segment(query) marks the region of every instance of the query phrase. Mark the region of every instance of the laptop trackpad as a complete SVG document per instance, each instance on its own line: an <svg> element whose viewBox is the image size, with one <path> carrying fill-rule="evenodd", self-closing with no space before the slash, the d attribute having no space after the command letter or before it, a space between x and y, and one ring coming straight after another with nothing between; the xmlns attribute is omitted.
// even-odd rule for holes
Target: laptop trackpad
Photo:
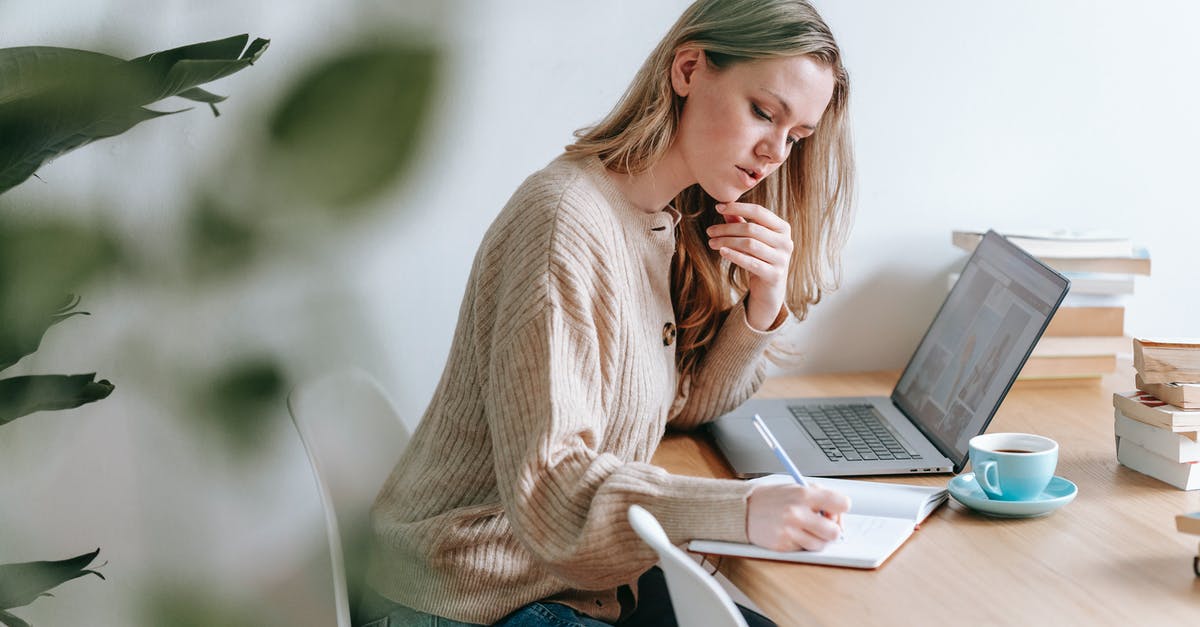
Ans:
<svg viewBox="0 0 1200 627"><path fill-rule="evenodd" d="M807 449L816 449L815 445L792 416L772 416L764 417L767 426L785 451L789 452L789 454Z"/></svg>

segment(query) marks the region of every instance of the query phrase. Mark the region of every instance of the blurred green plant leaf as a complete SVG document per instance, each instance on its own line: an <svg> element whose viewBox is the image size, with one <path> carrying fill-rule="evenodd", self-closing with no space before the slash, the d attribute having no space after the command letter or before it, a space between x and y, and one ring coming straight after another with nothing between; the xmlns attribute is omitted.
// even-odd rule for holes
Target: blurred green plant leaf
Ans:
<svg viewBox="0 0 1200 627"><path fill-rule="evenodd" d="M30 627L29 623L28 623L6 611L0 610L0 623L8 627Z"/></svg>
<svg viewBox="0 0 1200 627"><path fill-rule="evenodd" d="M66 295L84 292L88 283L128 261L117 238L103 224L91 227L64 220L17 220L0 214L0 370L9 365L12 357L27 354L26 348L36 348L47 328L62 319L60 315L68 313L73 302Z"/></svg>
<svg viewBox="0 0 1200 627"><path fill-rule="evenodd" d="M180 97L209 104L211 110L215 117L219 117L220 113L214 104L224 101L227 97L217 95L197 87L175 94Z"/></svg>
<svg viewBox="0 0 1200 627"><path fill-rule="evenodd" d="M108 55L75 49L35 46L0 49L0 170L0 194L26 180L48 160L98 139L119 135L143 121L176 112L156 112L143 106L174 95L209 104L214 109L221 98L196 87L246 68L259 58L266 48L269 40L257 39L247 46L248 35L243 35L170 49L127 61Z"/></svg>
<svg viewBox="0 0 1200 627"><path fill-rule="evenodd" d="M276 361L270 357L260 356L247 358L225 366L196 388L192 406L203 410L210 419L207 424L218 429L232 449L240 453L252 452L265 441L264 435L274 425L278 410L282 407L286 378Z"/></svg>
<svg viewBox="0 0 1200 627"><path fill-rule="evenodd" d="M4 610L27 605L44 595L48 595L50 590L68 581L90 574L106 579L96 570L87 568L97 556L100 549L63 560L29 562L0 565L0 610ZM20 622L7 624L24 624Z"/></svg>
<svg viewBox="0 0 1200 627"><path fill-rule="evenodd" d="M185 576L173 573L159 581L157 588L149 590L142 595L143 603L139 624L144 625L180 627L268 627L280 624L271 620L278 614L266 604L256 606L244 604L220 594L204 581L183 583Z"/></svg>
<svg viewBox="0 0 1200 627"><path fill-rule="evenodd" d="M100 272L111 269L123 260L121 246L116 236L102 223L91 225L60 219L10 219L0 214L0 282L0 286L26 290L34 286L20 282L19 277L28 277L27 281L51 283L46 292L54 295L49 299L57 306L64 294L77 291L80 286ZM19 296L27 299L28 293ZM6 297L17 297L6 293Z"/></svg>
<svg viewBox="0 0 1200 627"><path fill-rule="evenodd" d="M80 303L80 297L72 295L58 308L37 320L29 320L20 325L5 325L0 328L0 371L12 366L25 356L35 352L40 345L42 338L49 327L76 315L91 315L87 312L71 311Z"/></svg>
<svg viewBox="0 0 1200 627"><path fill-rule="evenodd" d="M248 35L244 34L223 39L188 45L143 56L129 62L129 66L145 68L154 81L146 84L148 91L138 95L138 100L145 104L188 91L197 86L235 73L253 64L263 53L269 45L269 40L257 38L247 46ZM185 97L193 99L194 93Z"/></svg>
<svg viewBox="0 0 1200 627"><path fill-rule="evenodd" d="M352 51L324 62L305 74L285 97L270 121L271 159L283 179L277 183L301 197L344 208L358 204L376 194L403 172L411 161L432 98L439 56L430 48L383 46Z"/></svg>
<svg viewBox="0 0 1200 627"><path fill-rule="evenodd" d="M264 404L273 404L282 392L284 378L276 363L268 358L256 358L232 365L227 371L223 372L213 381L212 390L215 401L227 404L227 410L249 405Z"/></svg>
<svg viewBox="0 0 1200 627"><path fill-rule="evenodd" d="M22 416L39 411L70 409L108 397L115 387L107 380L95 381L95 373L73 375L28 375L0 379L0 426Z"/></svg>
<svg viewBox="0 0 1200 627"><path fill-rule="evenodd" d="M252 262L262 245L260 236L251 221L243 219L234 211L222 206L209 196L198 200L189 210L186 223L188 271L197 278L216 276L246 267Z"/></svg>

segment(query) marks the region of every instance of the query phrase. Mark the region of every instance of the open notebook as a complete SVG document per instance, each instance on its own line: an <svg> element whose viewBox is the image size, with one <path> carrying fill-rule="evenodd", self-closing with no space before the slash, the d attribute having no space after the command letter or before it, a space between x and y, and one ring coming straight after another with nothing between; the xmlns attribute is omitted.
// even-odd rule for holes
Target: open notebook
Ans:
<svg viewBox="0 0 1200 627"><path fill-rule="evenodd" d="M829 544L821 551L778 552L748 544L706 540L692 540L687 547L691 552L871 569L878 567L910 537L918 524L947 499L948 494L945 488L827 478L818 480L820 486L846 494L851 500L851 509L843 518L844 538ZM789 483L794 481L789 475L768 475L753 482Z"/></svg>

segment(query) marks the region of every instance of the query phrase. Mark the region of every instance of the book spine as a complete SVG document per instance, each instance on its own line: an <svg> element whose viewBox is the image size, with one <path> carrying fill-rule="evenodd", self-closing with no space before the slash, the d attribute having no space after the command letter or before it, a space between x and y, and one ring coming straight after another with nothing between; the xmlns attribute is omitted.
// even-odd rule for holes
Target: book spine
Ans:
<svg viewBox="0 0 1200 627"><path fill-rule="evenodd" d="M1200 461L1200 442L1196 441L1197 432L1177 433L1152 426L1125 416L1118 408L1115 412L1114 432L1118 437L1132 442L1158 455L1179 463L1190 463Z"/></svg>
<svg viewBox="0 0 1200 627"><path fill-rule="evenodd" d="M1125 307L1131 297L1128 295L1115 295L1087 294L1070 291L1064 299L1062 305L1065 307L1084 306L1107 307Z"/></svg>
<svg viewBox="0 0 1200 627"><path fill-rule="evenodd" d="M1135 289L1135 283L1133 275L1117 273L1086 273L1066 272L1062 273L1071 280L1070 292L1076 294L1121 295L1133 294Z"/></svg>
<svg viewBox="0 0 1200 627"><path fill-rule="evenodd" d="M1118 461L1122 464L1131 469L1169 484L1183 490L1192 490L1200 488L1200 464L1190 463L1179 463L1158 455L1134 443L1123 438L1118 438L1117 446L1118 452Z"/></svg>
<svg viewBox="0 0 1200 627"><path fill-rule="evenodd" d="M973 252L982 239L982 235L973 233L968 233L960 231L954 231L952 234L952 244L956 247L968 253Z"/></svg>
<svg viewBox="0 0 1200 627"><path fill-rule="evenodd" d="M1125 416L1152 426L1167 428L1171 426L1169 420L1162 413L1144 405L1137 400L1141 395L1136 395L1132 398L1120 393L1113 393L1113 406Z"/></svg>
<svg viewBox="0 0 1200 627"><path fill-rule="evenodd" d="M1200 382L1200 349L1192 348L1178 348L1158 346L1151 342L1136 337L1133 341L1133 355L1135 368L1147 383Z"/></svg>
<svg viewBox="0 0 1200 627"><path fill-rule="evenodd" d="M1136 387L1141 390L1167 403L1186 410L1195 409L1200 409L1200 384L1157 384L1147 383L1141 375L1137 374L1135 378Z"/></svg>
<svg viewBox="0 0 1200 627"><path fill-rule="evenodd" d="M1132 256L1134 252L1134 246L1126 240L1098 240L1024 237L1017 235L1005 235L1009 240L1035 257L1080 258L1089 258L1115 256L1125 257Z"/></svg>
<svg viewBox="0 0 1200 627"><path fill-rule="evenodd" d="M1018 376L1019 380L1099 378L1105 374L1116 370L1116 355L1074 356L1048 356L1032 356L1027 359Z"/></svg>
<svg viewBox="0 0 1200 627"><path fill-rule="evenodd" d="M1191 420L1191 412L1184 412L1148 394L1134 392L1132 393L1114 393L1113 398L1114 407L1121 411L1125 416L1150 425L1173 431L1194 431L1200 424L1195 420ZM1196 418L1200 421L1200 412L1196 412ZM1183 414L1181 418L1178 414Z"/></svg>
<svg viewBox="0 0 1200 627"><path fill-rule="evenodd" d="M1176 516L1176 527L1179 532L1200 535L1200 512L1194 512L1189 514L1181 514Z"/></svg>
<svg viewBox="0 0 1200 627"><path fill-rule="evenodd" d="M1124 332L1124 322L1125 308L1121 306L1104 307L1076 306L1063 306L1058 309L1044 333L1044 336L1059 337L1106 336L1122 336Z"/></svg>
<svg viewBox="0 0 1200 627"><path fill-rule="evenodd" d="M1139 343L1148 348L1157 350L1180 351L1188 351L1193 352L1200 351L1200 340L1182 339L1172 339L1149 337L1143 337L1138 339Z"/></svg>
<svg viewBox="0 0 1200 627"><path fill-rule="evenodd" d="M1039 257L1039 259L1054 269L1063 272L1098 272L1125 273L1146 276L1151 275L1151 260L1148 252L1143 248L1138 248L1132 257L1102 257L1080 258L1056 257Z"/></svg>
<svg viewBox="0 0 1200 627"><path fill-rule="evenodd" d="M1145 368L1137 368L1138 373L1146 383L1155 384L1180 383L1200 383L1200 371L1162 370L1156 370Z"/></svg>
<svg viewBox="0 0 1200 627"><path fill-rule="evenodd" d="M1144 368L1151 370L1174 370L1193 371L1200 370L1200 350L1192 351L1169 349L1154 349L1143 346L1142 351Z"/></svg>

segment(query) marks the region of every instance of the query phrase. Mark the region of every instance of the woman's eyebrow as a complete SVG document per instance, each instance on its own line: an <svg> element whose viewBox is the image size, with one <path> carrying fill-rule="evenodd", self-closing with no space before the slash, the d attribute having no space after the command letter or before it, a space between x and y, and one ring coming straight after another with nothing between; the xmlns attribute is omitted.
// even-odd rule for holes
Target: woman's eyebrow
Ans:
<svg viewBox="0 0 1200 627"><path fill-rule="evenodd" d="M790 118L792 114L792 110L788 103L778 94L771 90L765 87L761 87L760 90L767 93L777 101L783 109L785 114ZM804 128L811 131L816 131L815 125L801 123L800 127Z"/></svg>

